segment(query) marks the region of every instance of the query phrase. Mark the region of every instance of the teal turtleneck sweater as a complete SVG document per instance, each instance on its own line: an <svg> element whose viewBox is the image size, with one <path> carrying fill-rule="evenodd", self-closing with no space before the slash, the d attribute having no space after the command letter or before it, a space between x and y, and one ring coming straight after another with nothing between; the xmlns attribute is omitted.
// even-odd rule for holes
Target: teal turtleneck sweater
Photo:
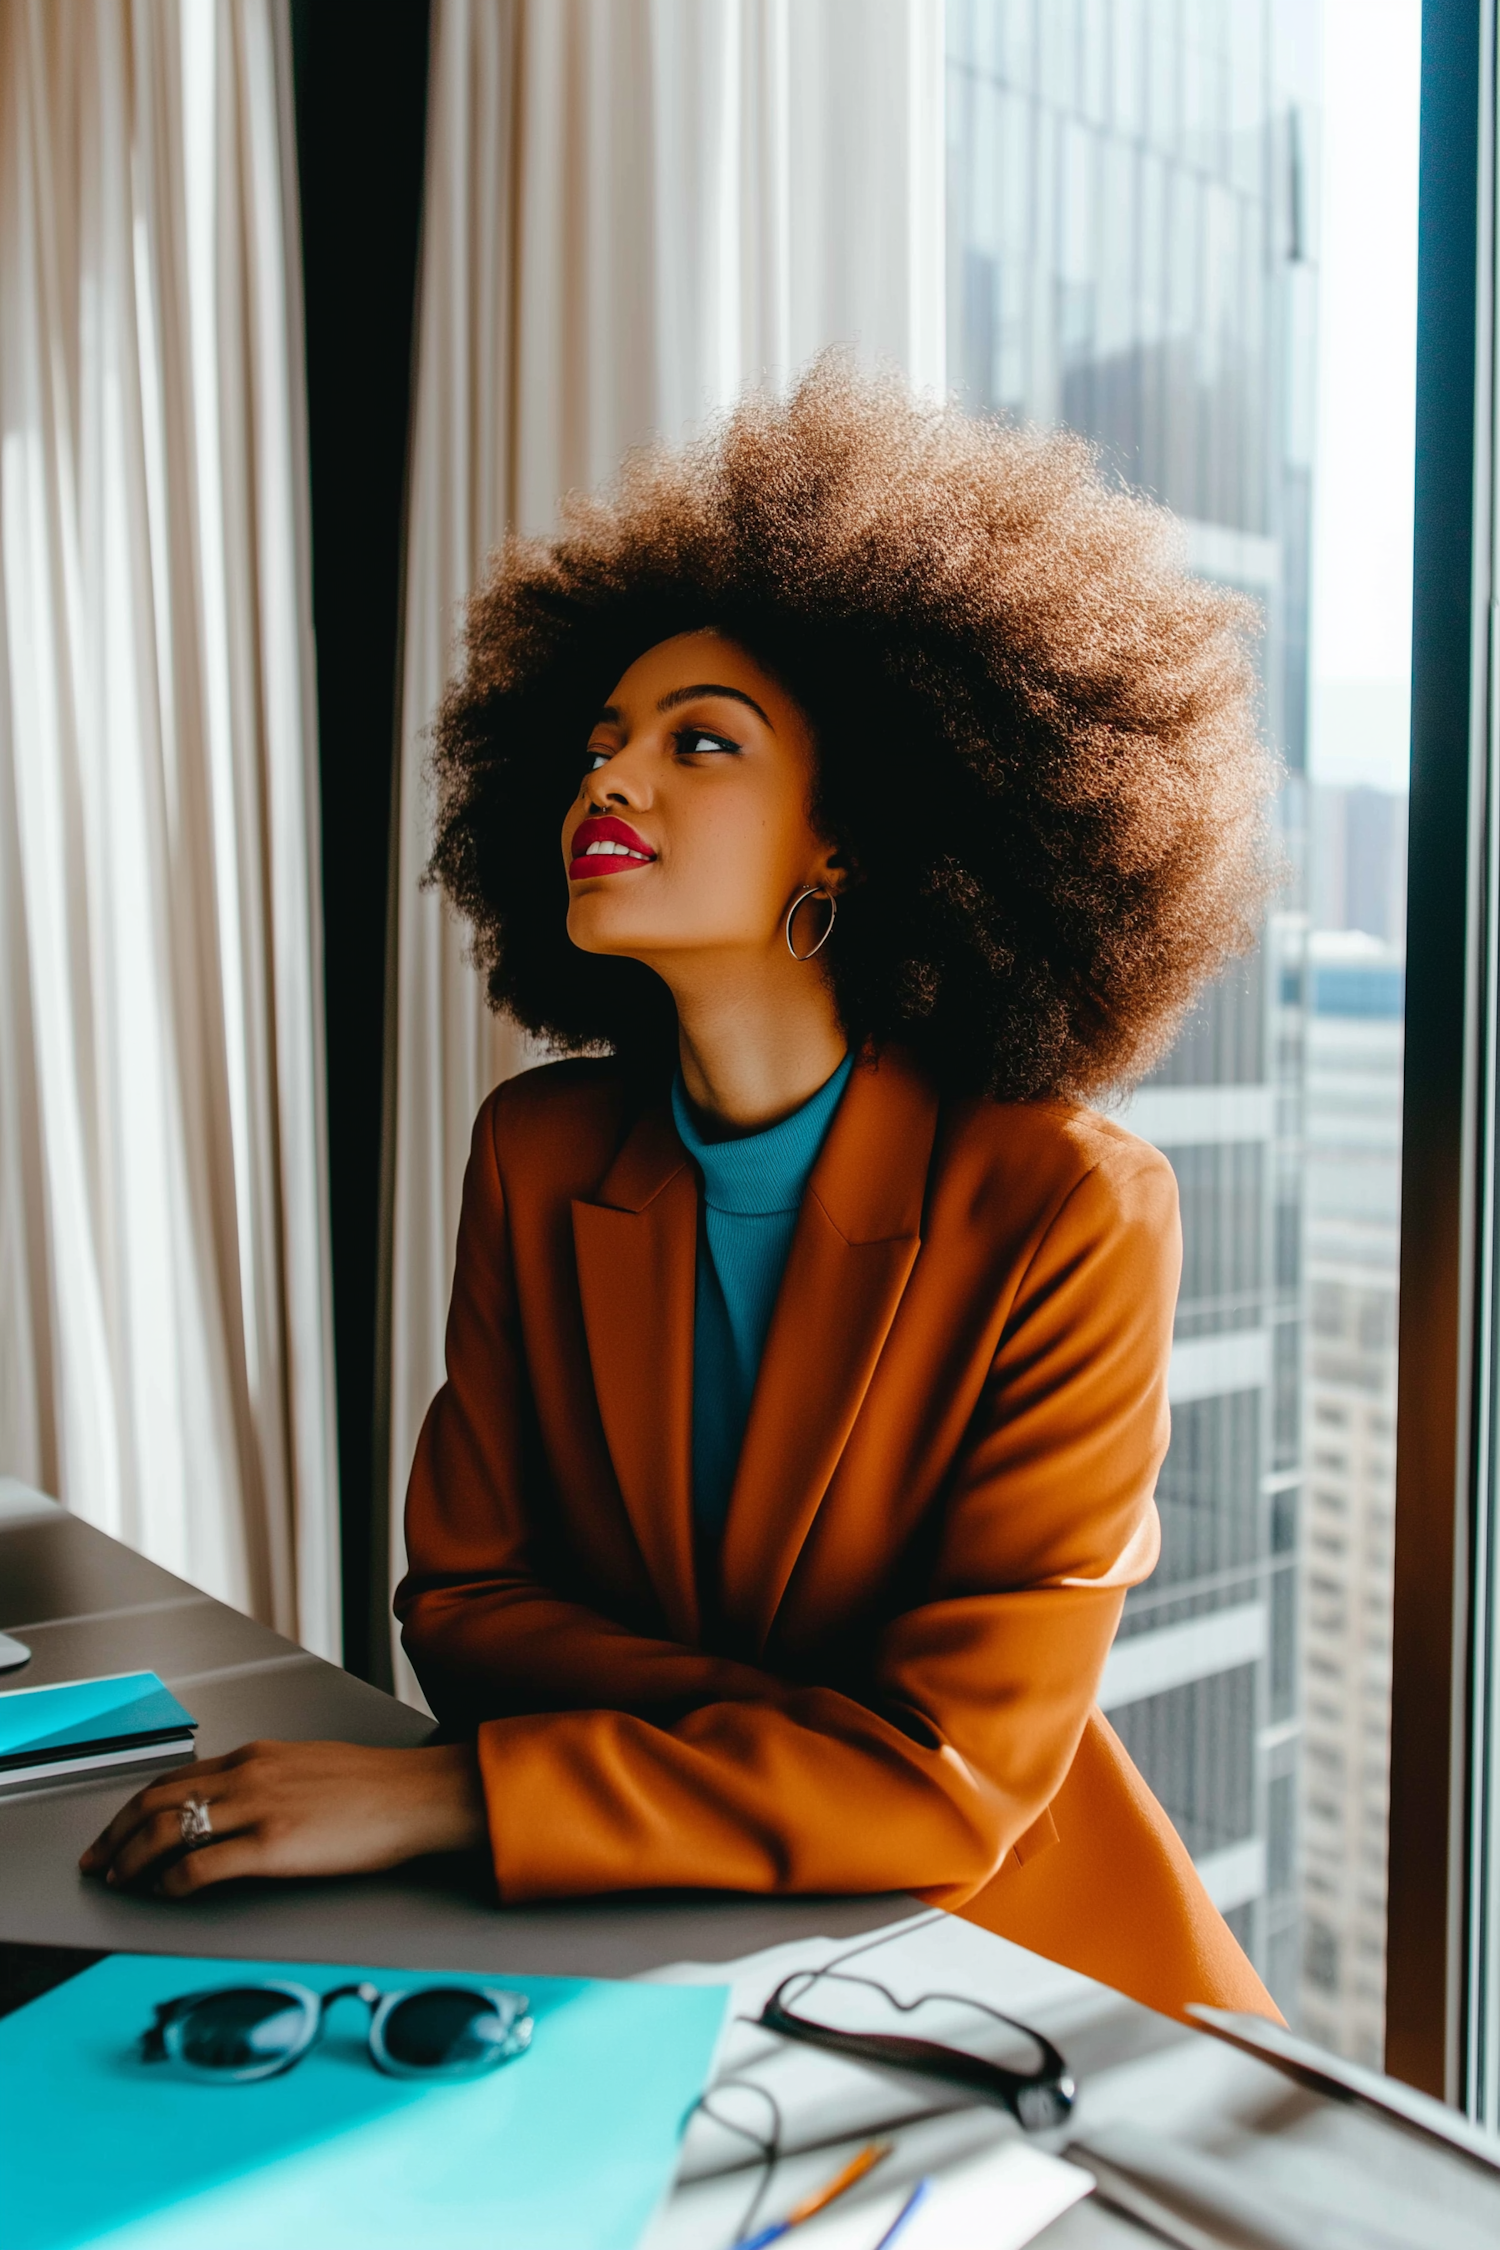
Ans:
<svg viewBox="0 0 1500 2250"><path fill-rule="evenodd" d="M715 1547L722 1533L763 1349L805 1187L852 1069L852 1054L802 1107L763 1132L715 1142L704 1141L689 1110L680 1071L673 1083L672 1102L677 1133L703 1175L704 1196L696 1274L692 1445L694 1519L701 1545Z"/></svg>

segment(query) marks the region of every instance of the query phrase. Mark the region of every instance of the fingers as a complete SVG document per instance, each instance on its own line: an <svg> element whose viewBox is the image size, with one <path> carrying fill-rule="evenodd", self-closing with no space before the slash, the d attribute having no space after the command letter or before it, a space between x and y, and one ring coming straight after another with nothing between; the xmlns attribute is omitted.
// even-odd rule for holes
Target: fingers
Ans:
<svg viewBox="0 0 1500 2250"><path fill-rule="evenodd" d="M164 1811L172 1812L174 1843L180 1849L182 1840L176 1821L177 1810L193 1795L203 1793L199 1784L237 1768L268 1745L253 1742L222 1756L175 1768L169 1775L138 1792L117 1813L106 1828L87 1848L78 1862L84 1874L99 1874L113 1868L125 1846Z"/></svg>
<svg viewBox="0 0 1500 2250"><path fill-rule="evenodd" d="M106 1881L113 1886L125 1886L161 1873L163 1864L180 1858L189 1848L184 1843L179 1806L162 1808L133 1832L120 1848L106 1871ZM213 1803L214 1836L226 1839L235 1835L243 1823L236 1820L233 1805L221 1798ZM196 1845L193 1850L208 1848Z"/></svg>
<svg viewBox="0 0 1500 2250"><path fill-rule="evenodd" d="M81 1857L80 1866L86 1872L100 1872L113 1865L120 1852L133 1836L166 1807L179 1807L194 1790L194 1776L198 1768L190 1768L172 1775L169 1780L152 1784L131 1798Z"/></svg>
<svg viewBox="0 0 1500 2250"><path fill-rule="evenodd" d="M105 1880L112 1885L126 1883L168 1852L180 1852L183 1848L179 1811L176 1807L160 1809L144 1819L117 1843L106 1866Z"/></svg>
<svg viewBox="0 0 1500 2250"><path fill-rule="evenodd" d="M111 1884L154 1884L160 1896L184 1898L203 1885L243 1874L301 1877L347 1874L394 1866L420 1853L482 1844L488 1831L474 1752L463 1745L414 1750L382 1749L337 1742L257 1742L219 1759L201 1761L147 1787L123 1807L81 1860L85 1872L104 1875ZM205 1843L184 1844L181 1810L197 1794L208 1802L212 1834Z"/></svg>
<svg viewBox="0 0 1500 2250"><path fill-rule="evenodd" d="M189 1897L206 1886L243 1876L275 1872L266 1862L263 1841L252 1831L209 1844L180 1857L163 1871L154 1887L160 1895L170 1898Z"/></svg>

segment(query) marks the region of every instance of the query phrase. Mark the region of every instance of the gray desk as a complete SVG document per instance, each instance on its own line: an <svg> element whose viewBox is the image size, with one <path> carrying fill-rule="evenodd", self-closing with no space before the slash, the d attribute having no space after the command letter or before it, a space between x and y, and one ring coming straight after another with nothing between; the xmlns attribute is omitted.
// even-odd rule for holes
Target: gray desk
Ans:
<svg viewBox="0 0 1500 2250"><path fill-rule="evenodd" d="M143 1779L139 1771L0 1798L0 1978L16 2001L82 1964L58 1949L157 1951L446 1968L512 1975L662 1973L734 1983L737 2011L751 2015L793 1960L820 1960L915 1913L905 1897L772 1901L694 1894L502 1909L480 1861L429 1861L388 1876L303 1884L245 1884L183 1904L118 1895L77 1874L78 1852ZM1308 2217L1306 2232L1202 2232L1178 2240L1275 2250L1291 2241L1321 2250L1477 2250L1500 2241L1500 2175L1396 2131L1364 2113L1299 2090L1273 2070L949 1917L885 1947L879 1972L899 1987L971 1991L1050 2032L1068 2057L1083 2090L1076 2124L1085 2142L1137 2134L1168 2155ZM0 1691L109 1671L154 1668L198 1717L201 1753L213 1756L259 1734L413 1746L430 1732L423 1717L203 1595L35 1494L0 1479L0 1625L32 1646L32 1663L0 1679ZM901 2126L899 2164L931 2172L1011 2128L991 2110L932 2116L932 2090L796 2050L740 2025L730 2062L777 2076L790 2129L777 2207L814 2183L876 2126ZM687 2142L677 2188L645 2250L698 2250L728 2239L744 2198L743 2152L699 2118ZM1140 2250L1148 2236L1092 2198L1047 2230L1047 2250Z"/></svg>
<svg viewBox="0 0 1500 2250"><path fill-rule="evenodd" d="M139 1770L0 1798L0 1944L316 1959L525 1974L635 1975L677 1960L727 1961L805 1936L861 1934L912 1910L904 1899L758 1901L708 1895L500 1908L484 1862L428 1861L392 1874L329 1882L245 1884L183 1904L116 1894L77 1872L78 1854L147 1777ZM219 1756L251 1738L341 1739L374 1746L416 1746L432 1731L429 1719L212 1599L27 1488L0 1480L0 1626L32 1647L32 1663L0 1678L0 1692L109 1672L155 1669L198 1719L200 1756Z"/></svg>

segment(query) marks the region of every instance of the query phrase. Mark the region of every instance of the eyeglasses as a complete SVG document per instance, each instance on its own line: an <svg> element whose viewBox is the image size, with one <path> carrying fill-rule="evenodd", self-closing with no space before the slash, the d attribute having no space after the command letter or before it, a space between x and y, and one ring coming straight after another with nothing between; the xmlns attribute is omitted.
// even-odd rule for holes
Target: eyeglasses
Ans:
<svg viewBox="0 0 1500 2250"><path fill-rule="evenodd" d="M1062 2055L1042 2034L968 1996L929 1992L906 2002L874 1979L842 1974L832 1965L824 1969L795 1972L778 1986L764 2006L759 2022L769 2030L845 2057L951 2083L1007 2109L1027 2132L1044 2132L1061 2124L1074 2108L1075 2086ZM1035 2058L1030 2068L1018 2069L964 2049L898 2030L872 2029L867 2005L863 2023L829 2021L840 2010L833 1986L857 1988L876 1997L884 2010L900 2018L935 2004L971 2009L1016 2035L1029 2046ZM820 2001L815 2013L800 2012L817 1987Z"/></svg>
<svg viewBox="0 0 1500 2250"><path fill-rule="evenodd" d="M371 2010L367 2036L372 2063L389 2076L411 2079L472 2077L522 2053L529 2047L535 2027L526 1995L506 1990L435 1986L384 1992L369 1983L340 1986L322 1994L295 1982L269 1981L261 1985L224 1987L186 1994L156 2005L154 2022L140 2038L143 2061L170 2064L182 2075L212 2083L248 2083L283 2073L301 2060L322 2035L327 2010L340 1999L357 1998Z"/></svg>

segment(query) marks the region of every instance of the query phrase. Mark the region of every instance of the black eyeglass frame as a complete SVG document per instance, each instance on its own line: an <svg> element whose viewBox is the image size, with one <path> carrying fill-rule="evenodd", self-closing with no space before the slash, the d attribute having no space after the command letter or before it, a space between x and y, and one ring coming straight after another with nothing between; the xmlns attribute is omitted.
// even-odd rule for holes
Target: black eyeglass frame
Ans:
<svg viewBox="0 0 1500 2250"><path fill-rule="evenodd" d="M385 1991L368 1982L338 1986L322 1993L291 1980L269 1979L259 1984L205 1988L156 2004L153 2023L141 2036L141 2060L153 2064L170 2063L181 2073L201 2083L246 2084L282 2074L300 2062L322 2035L327 2010L339 1999L356 1998L371 2008L366 2040L373 2065L390 2077L413 2080L472 2078L526 2051L535 2029L527 1995L508 1989L439 1985L408 1987ZM189 2016L203 2003L243 1992L280 1994L301 2012L302 2024L295 2045L265 2062L234 2068L196 2064L182 2052ZM454 2065L411 2065L390 2054L385 2031L393 2012L404 2002L449 1993L488 2003L501 2022L503 2037L493 2042L490 2052Z"/></svg>
<svg viewBox="0 0 1500 2250"><path fill-rule="evenodd" d="M1040 2133L1061 2126L1072 2113L1077 2089L1062 2055L1041 2032L967 1995L926 1991L913 2001L902 2001L875 1979L845 1975L831 1969L795 1971L778 1985L764 2005L759 2020L765 2029L844 2057L950 2083L1007 2110L1026 2132ZM1043 2058L1037 2070L1025 2073L933 2041L909 2035L843 2031L798 2014L785 2000L789 1987L801 1984L806 1990L823 1981L859 1985L875 1991L900 2013L908 2014L936 2000L973 2008L1028 2038Z"/></svg>

